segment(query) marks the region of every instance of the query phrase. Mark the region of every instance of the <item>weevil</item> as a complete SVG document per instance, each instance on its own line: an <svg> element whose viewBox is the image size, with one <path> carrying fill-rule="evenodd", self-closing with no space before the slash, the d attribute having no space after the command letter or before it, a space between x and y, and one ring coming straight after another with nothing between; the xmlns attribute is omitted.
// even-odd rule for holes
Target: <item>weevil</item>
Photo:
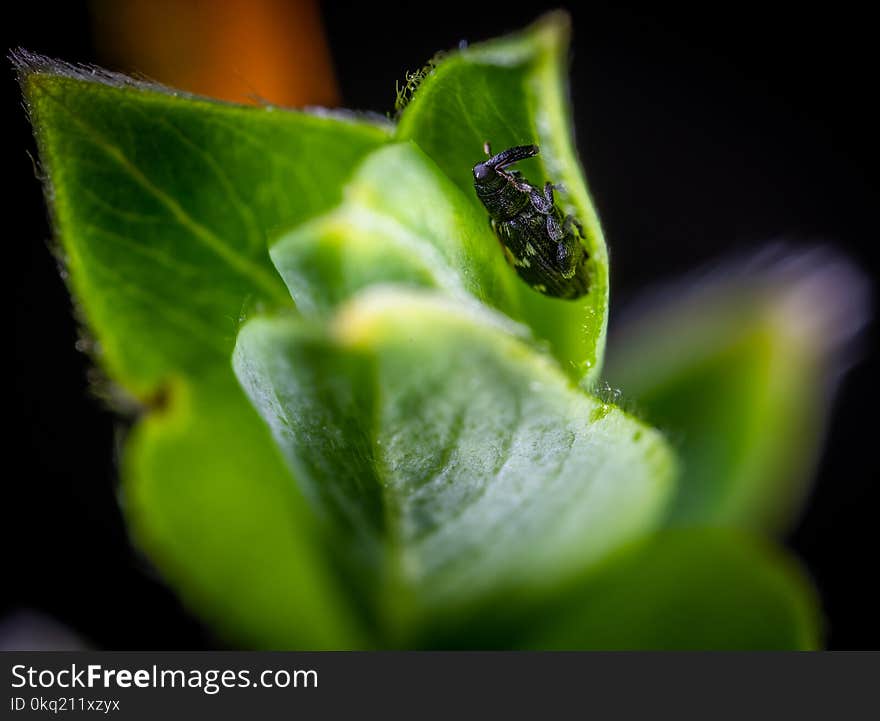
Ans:
<svg viewBox="0 0 880 721"><path fill-rule="evenodd" d="M542 191L526 180L519 171L509 169L516 163L539 154L539 147L535 145L515 146L493 156L488 142L484 144L484 152L491 157L473 166L474 186L478 197L489 213L490 225L502 245L508 261L520 276L532 289L545 295L565 299L575 299L589 292L590 283L587 262L590 257L581 241L584 234L581 224L572 215L565 215L555 203L554 190L559 188L548 181Z"/></svg>

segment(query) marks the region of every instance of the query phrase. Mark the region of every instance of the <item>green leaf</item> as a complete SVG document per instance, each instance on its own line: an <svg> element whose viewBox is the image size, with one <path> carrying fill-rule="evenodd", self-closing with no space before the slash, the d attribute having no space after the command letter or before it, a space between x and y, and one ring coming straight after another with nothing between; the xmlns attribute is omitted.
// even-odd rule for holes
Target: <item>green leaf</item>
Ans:
<svg viewBox="0 0 880 721"><path fill-rule="evenodd" d="M202 618L228 638L247 647L275 649L325 649L356 648L369 644L367 632L358 624L336 578L321 530L258 416L227 369L215 370L195 383L171 383L166 406L144 417L127 441L123 466L124 486L123 505L134 535L189 605L198 610Z"/></svg>
<svg viewBox="0 0 880 721"><path fill-rule="evenodd" d="M470 294L516 318L520 315L518 298L503 255L484 218L438 168L412 143L390 144L368 156L345 188L343 204L327 214L295 228L271 246L271 257L301 312L325 315L333 311L337 305L368 285L393 282L444 289L453 294Z"/></svg>
<svg viewBox="0 0 880 721"><path fill-rule="evenodd" d="M800 569L778 551L746 535L721 530L679 529L663 532L615 555L554 606L543 608L539 619L528 625L523 646L538 649L643 650L811 650L820 647L819 613L815 595Z"/></svg>
<svg viewBox="0 0 880 721"><path fill-rule="evenodd" d="M483 306L438 293L388 288L371 289L343 307L328 326L315 326L293 318L253 319L241 330L233 361L241 383L268 425L298 479L361 566L370 569L365 583L377 596L377 607L394 609L390 632L395 639L410 618L453 611L488 595L527 597L592 564L625 541L651 529L662 514L674 473L674 458L658 433L571 385L555 363L523 342L521 329Z"/></svg>
<svg viewBox="0 0 880 721"><path fill-rule="evenodd" d="M523 318L539 338L546 340L571 376L590 382L599 374L604 349L608 302L608 261L603 235L575 154L565 80L565 62L568 50L569 20L563 13L553 13L520 34L473 46L444 57L421 83L399 118L396 138L413 140L453 180L482 214L487 217L473 190L472 166L483 158L483 142L490 141L495 152L510 146L535 143L541 147L541 155L518 166L532 183L540 187L548 180L565 186L557 196L562 208L579 219L585 228L585 245L590 255L591 291L575 302L544 297L517 279L515 287L520 298Z"/></svg>
<svg viewBox="0 0 880 721"><path fill-rule="evenodd" d="M139 540L188 601L235 639L257 646L347 647L363 643L311 515L270 437L236 382L228 362L242 313L262 308L291 307L293 302L267 256L266 237L281 228L323 212L338 202L344 180L363 155L387 140L387 129L348 118L310 115L271 108L244 108L181 96L120 77L19 54L19 73L38 142L56 232L72 291L98 347L98 360L112 380L144 403L147 417L134 431L124 461L126 508Z"/></svg>
<svg viewBox="0 0 880 721"><path fill-rule="evenodd" d="M54 217L73 291L101 345L103 365L133 392L150 391L170 371L199 372L204 365L227 362L243 309L290 305L290 298L267 255L267 235L320 213L338 203L344 181L360 158L386 140L388 130L364 122L264 108L246 108L178 96L113 76L89 75L44 59L27 57L21 68L22 85L36 134Z"/></svg>
<svg viewBox="0 0 880 721"><path fill-rule="evenodd" d="M557 647L813 647L817 639L814 603L796 570L749 539L715 531L656 531L666 521L678 464L660 432L584 391L596 380L602 362L608 299L608 255L574 150L564 80L568 19L555 13L521 34L454 52L433 65L393 129L350 116L238 107L192 98L114 75L18 55L21 80L34 124L58 237L70 284L106 375L139 402L143 415L126 442L122 501L136 538L192 607L236 643L269 648L342 648L434 645ZM768 323L747 320L743 334L713 335L715 322L744 316L713 315L676 339L681 352L708 355L683 364L649 333L612 367L650 410L692 423L699 413L674 414L715 393L728 405L704 425L725 437L684 447L691 473L721 470L716 495L701 497L692 476L672 513L702 520L772 516L791 494L763 489L767 478L789 477L793 445L754 442L756 418L776 429L814 408L779 401L778 368L763 382L767 358L801 362L766 339ZM542 155L521 165L529 181L563 183L560 204L584 224L592 290L577 302L548 298L529 289L507 264L473 190L471 170L488 139L498 149L524 143L540 144ZM795 373L798 388L821 374Z"/></svg>
<svg viewBox="0 0 880 721"><path fill-rule="evenodd" d="M744 267L726 269L701 282L683 285L646 299L612 336L607 367L607 379L635 401L647 420L667 431L681 453L683 474L670 519L675 524L721 524L777 531L789 527L804 498L821 445L830 393L839 374L845 349L865 320L866 287L859 273L839 258L820 250L791 254L767 253Z"/></svg>

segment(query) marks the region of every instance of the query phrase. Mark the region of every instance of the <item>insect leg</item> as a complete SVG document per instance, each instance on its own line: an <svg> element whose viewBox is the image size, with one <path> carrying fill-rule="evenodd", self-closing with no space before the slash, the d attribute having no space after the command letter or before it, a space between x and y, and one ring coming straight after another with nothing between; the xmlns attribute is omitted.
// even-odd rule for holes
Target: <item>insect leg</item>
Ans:
<svg viewBox="0 0 880 721"><path fill-rule="evenodd" d="M531 196L537 193L536 189L526 180L522 179L522 174L518 171L511 171L499 168L497 167L496 172L503 177L518 190Z"/></svg>
<svg viewBox="0 0 880 721"><path fill-rule="evenodd" d="M532 206L541 214L547 215L551 213L554 206L553 186L549 181L544 185L543 196L536 188L530 188L529 193Z"/></svg>
<svg viewBox="0 0 880 721"><path fill-rule="evenodd" d="M546 229L550 239L555 242L561 240L565 234L563 229L553 214L548 214L546 217Z"/></svg>

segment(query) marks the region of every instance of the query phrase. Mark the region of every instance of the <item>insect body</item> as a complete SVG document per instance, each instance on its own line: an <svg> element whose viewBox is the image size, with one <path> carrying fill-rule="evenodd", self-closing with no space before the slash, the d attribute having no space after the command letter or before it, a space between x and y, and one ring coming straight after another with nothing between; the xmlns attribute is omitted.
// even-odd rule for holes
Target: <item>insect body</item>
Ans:
<svg viewBox="0 0 880 721"><path fill-rule="evenodd" d="M529 145L510 148L473 166L474 183L477 195L489 213L492 228L505 250L508 259L522 279L535 290L546 295L566 299L576 299L589 291L588 254L581 242L584 230L573 216L565 216L555 203L552 183L547 182L542 191L525 180L519 172L507 169L515 163L538 154L539 146ZM491 154L488 142L484 147L487 154Z"/></svg>

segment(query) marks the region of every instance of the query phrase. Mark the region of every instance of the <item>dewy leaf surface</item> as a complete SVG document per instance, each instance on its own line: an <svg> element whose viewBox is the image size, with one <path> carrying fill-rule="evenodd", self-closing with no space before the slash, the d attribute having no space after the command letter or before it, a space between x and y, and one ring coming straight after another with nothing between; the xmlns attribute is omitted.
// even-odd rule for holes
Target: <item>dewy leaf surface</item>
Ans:
<svg viewBox="0 0 880 721"><path fill-rule="evenodd" d="M337 204L343 183L361 157L387 139L387 129L370 124L266 108L243 108L173 94L117 76L22 55L18 57L21 82L36 134L56 233L74 297L99 350L98 360L111 378L154 411L132 432L124 460L126 509L139 540L186 599L225 632L250 645L274 647L347 647L362 643L324 555L312 516L265 428L236 383L228 361L242 314L259 308L292 307L292 301L267 256L266 237Z"/></svg>
<svg viewBox="0 0 880 721"><path fill-rule="evenodd" d="M528 180L541 188L546 180L565 186L556 196L562 208L580 220L586 232L585 245L590 255L591 289L587 295L573 302L548 298L534 291L516 277L512 268L507 271L516 278L523 316L538 337L548 340L555 355L562 360L564 368L576 379L595 380L600 369L604 347L608 305L608 264L604 238L575 153L565 79L569 29L567 17L560 12L547 16L523 33L473 46L446 55L419 86L398 120L397 138L413 140L431 157L487 218L473 190L472 166L484 158L483 143L490 140L494 153L515 145L535 143L542 149L539 156L518 165Z"/></svg>
<svg viewBox="0 0 880 721"><path fill-rule="evenodd" d="M341 308L327 332L295 319L253 319L241 331L233 360L241 383L270 427L287 460L324 516L345 532L338 533L372 567L370 587L399 606L443 611L508 591L523 597L595 562L619 544L654 527L672 487L674 460L660 434L576 388L549 358L524 343L515 324L481 305L442 294L376 287ZM395 616L398 623L409 615L403 610Z"/></svg>

